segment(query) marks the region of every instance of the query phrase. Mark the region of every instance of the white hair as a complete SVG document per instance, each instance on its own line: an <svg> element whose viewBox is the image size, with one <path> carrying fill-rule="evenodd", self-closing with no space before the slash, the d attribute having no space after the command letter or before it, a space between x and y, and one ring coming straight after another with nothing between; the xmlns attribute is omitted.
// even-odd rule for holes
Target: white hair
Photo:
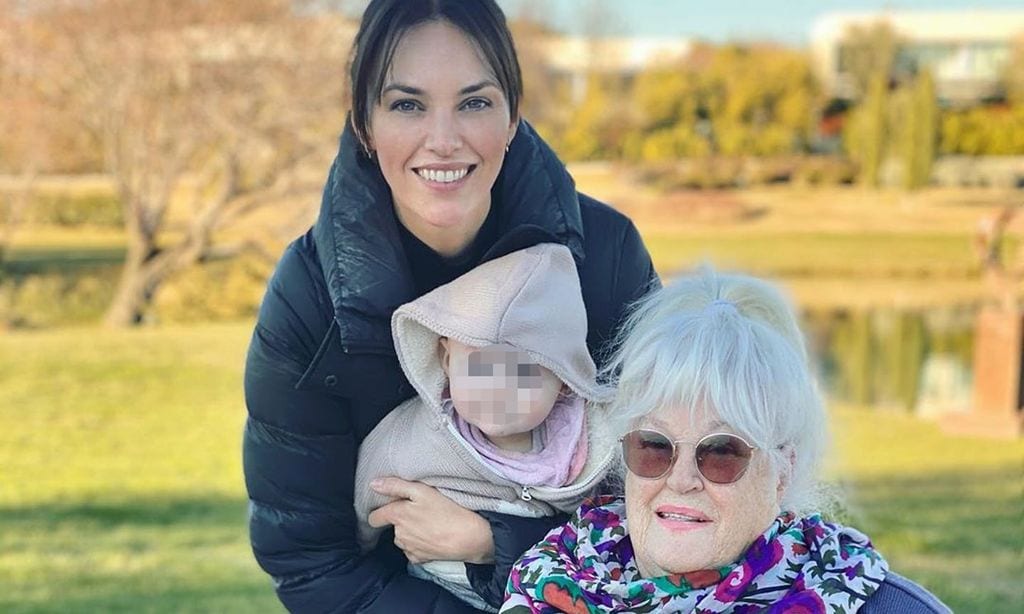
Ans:
<svg viewBox="0 0 1024 614"><path fill-rule="evenodd" d="M622 327L616 348L604 371L604 377L617 385L617 392L608 409L616 438L631 430L649 413L661 407L688 408L692 416L698 407L706 409L767 455L774 469L788 474L781 508L800 514L817 511L828 503L816 476L827 441L825 407L809 367L804 340L789 302L775 286L746 275L717 273L705 266L699 272L681 278L638 301ZM620 461L620 478L625 470Z"/></svg>

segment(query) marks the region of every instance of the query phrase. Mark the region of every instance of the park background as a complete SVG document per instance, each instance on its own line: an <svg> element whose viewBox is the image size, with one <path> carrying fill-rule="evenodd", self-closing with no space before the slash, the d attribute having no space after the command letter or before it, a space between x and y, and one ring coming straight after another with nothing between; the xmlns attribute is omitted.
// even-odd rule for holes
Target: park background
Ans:
<svg viewBox="0 0 1024 614"><path fill-rule="evenodd" d="M1019 318L1024 262L1024 89L1024 10L999 2L847 2L720 2L717 10L680 2L504 1L517 40L527 91L523 112L567 162L581 189L614 205L634 218L665 280L702 262L766 276L784 284L798 304L829 399L836 444L827 475L847 493L841 517L868 532L896 569L929 588L959 612L1024 612L1024 444L1007 428L984 437L964 433L975 420L978 313L987 308ZM243 356L265 282L284 246L312 223L346 110L345 64L361 3L336 0L0 1L0 612L273 612L281 609L249 552L240 454ZM996 363L1020 358L1019 340Z"/></svg>

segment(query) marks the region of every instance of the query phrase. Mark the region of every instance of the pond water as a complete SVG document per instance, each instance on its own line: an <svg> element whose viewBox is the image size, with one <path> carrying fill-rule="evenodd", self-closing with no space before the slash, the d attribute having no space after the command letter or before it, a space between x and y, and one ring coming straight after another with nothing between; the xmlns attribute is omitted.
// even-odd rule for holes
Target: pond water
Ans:
<svg viewBox="0 0 1024 614"><path fill-rule="evenodd" d="M927 415L966 411L970 403L972 358L976 307L972 306L955 306L913 311L889 309L859 310L834 310L803 313L803 323L827 393L832 399L857 404L896 409Z"/></svg>

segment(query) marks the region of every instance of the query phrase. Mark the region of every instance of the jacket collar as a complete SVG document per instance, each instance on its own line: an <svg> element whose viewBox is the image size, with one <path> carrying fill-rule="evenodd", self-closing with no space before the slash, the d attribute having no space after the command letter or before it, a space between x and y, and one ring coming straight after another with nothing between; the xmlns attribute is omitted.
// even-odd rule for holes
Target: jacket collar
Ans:
<svg viewBox="0 0 1024 614"><path fill-rule="evenodd" d="M346 122L337 157L332 165L324 190L320 212L313 234L343 344L350 348L383 348L391 345L390 317L395 308L416 298L415 286L407 264L392 206L391 194L378 165L363 154L349 122ZM555 154L525 121L521 121L492 192L492 200L500 203L497 243L489 249L484 259L489 260L541 241L554 241L568 246L578 265L583 263L583 232L578 199L573 180Z"/></svg>

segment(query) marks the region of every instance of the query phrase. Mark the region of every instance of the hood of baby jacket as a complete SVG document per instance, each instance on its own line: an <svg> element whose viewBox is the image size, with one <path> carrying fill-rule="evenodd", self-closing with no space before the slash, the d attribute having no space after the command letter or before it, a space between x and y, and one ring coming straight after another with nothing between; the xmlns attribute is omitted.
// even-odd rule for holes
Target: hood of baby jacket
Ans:
<svg viewBox="0 0 1024 614"><path fill-rule="evenodd" d="M392 318L392 327L398 358L406 375L421 397L436 410L441 411L441 399L447 380L438 350L441 337L451 338L472 347L482 347L494 344L508 344L527 354L537 363L553 372L579 396L590 402L608 401L610 389L597 383L596 368L586 346L587 320L576 267L570 250L561 244L544 243L517 251L479 266L460 277L397 309Z"/></svg>

